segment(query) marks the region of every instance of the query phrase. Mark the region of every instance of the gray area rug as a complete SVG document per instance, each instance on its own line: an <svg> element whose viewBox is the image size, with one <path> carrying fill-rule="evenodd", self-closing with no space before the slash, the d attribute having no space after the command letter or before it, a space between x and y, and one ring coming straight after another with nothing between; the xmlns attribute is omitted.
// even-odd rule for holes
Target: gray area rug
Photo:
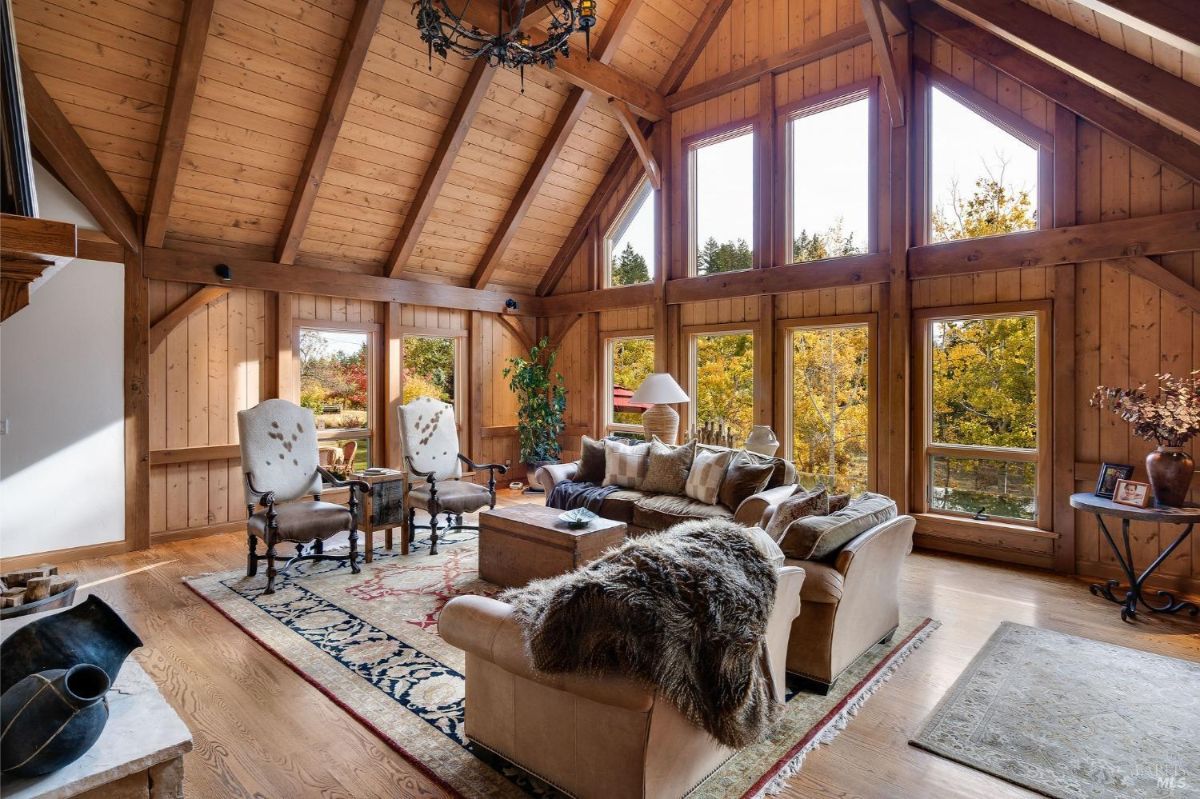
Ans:
<svg viewBox="0 0 1200 799"><path fill-rule="evenodd" d="M913 745L1051 797L1066 799L1108 799L1112 797L1144 797L1158 799L1194 799L1200 795L1200 663L1165 657L1005 621L937 706Z"/></svg>

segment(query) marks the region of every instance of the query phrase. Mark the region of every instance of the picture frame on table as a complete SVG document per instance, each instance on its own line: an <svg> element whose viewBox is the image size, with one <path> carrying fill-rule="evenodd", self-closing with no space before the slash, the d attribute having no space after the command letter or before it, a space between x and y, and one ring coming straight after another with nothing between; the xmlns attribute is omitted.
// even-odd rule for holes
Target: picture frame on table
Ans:
<svg viewBox="0 0 1200 799"><path fill-rule="evenodd" d="M1147 483L1123 479L1118 479L1114 487L1114 495L1112 499L1114 503L1141 508L1147 508L1152 503L1152 493L1151 486Z"/></svg>
<svg viewBox="0 0 1200 799"><path fill-rule="evenodd" d="M1117 480L1128 480L1132 477L1134 469L1133 465L1102 463L1099 476L1093 495L1107 499L1113 499Z"/></svg>

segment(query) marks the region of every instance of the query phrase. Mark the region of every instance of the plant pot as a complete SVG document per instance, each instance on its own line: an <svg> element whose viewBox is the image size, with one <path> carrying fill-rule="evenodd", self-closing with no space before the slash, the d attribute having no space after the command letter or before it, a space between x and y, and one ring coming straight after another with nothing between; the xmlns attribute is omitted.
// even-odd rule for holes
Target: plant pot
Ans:
<svg viewBox="0 0 1200 799"><path fill-rule="evenodd" d="M1156 502L1159 506L1178 507L1185 504L1195 467L1194 460L1184 448L1161 446L1147 455L1146 462L1147 472Z"/></svg>
<svg viewBox="0 0 1200 799"><path fill-rule="evenodd" d="M0 697L0 760L4 774L19 777L36 777L51 773L78 759L94 745L107 722L109 713L105 698L111 682L104 670L92 664L79 664L70 668L44 671L26 676Z"/></svg>

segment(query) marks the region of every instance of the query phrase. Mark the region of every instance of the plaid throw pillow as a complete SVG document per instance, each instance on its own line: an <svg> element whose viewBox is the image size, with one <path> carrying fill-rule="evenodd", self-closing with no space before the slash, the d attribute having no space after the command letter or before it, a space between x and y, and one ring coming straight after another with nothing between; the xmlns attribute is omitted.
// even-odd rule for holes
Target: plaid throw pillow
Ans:
<svg viewBox="0 0 1200 799"><path fill-rule="evenodd" d="M730 450L705 450L697 449L685 488L686 496L708 505L713 505L717 503L721 486L729 463L735 453Z"/></svg>
<svg viewBox="0 0 1200 799"><path fill-rule="evenodd" d="M646 443L631 445L609 440L605 446L605 473L603 482L605 486L614 485L631 489L639 489L648 469L650 444Z"/></svg>

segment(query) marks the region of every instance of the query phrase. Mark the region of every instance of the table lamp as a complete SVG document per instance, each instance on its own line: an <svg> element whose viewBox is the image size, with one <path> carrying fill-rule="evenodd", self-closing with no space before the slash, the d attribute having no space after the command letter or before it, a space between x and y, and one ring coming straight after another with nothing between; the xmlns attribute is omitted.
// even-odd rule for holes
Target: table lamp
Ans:
<svg viewBox="0 0 1200 799"><path fill-rule="evenodd" d="M669 405L675 403L685 403L690 401L688 396L669 373L651 373L641 384L630 399L630 403L651 405L642 415L643 430L647 440L656 435L663 443L676 444L679 425L679 414Z"/></svg>

